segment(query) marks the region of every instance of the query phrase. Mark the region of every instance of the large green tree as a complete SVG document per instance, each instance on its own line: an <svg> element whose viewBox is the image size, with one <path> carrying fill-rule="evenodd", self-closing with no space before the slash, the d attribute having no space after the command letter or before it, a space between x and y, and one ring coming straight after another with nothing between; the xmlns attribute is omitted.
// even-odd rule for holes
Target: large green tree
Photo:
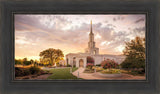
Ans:
<svg viewBox="0 0 160 94"><path fill-rule="evenodd" d="M126 59L122 62L121 66L123 67L121 68L141 68L145 69L145 38L136 37L135 39L130 41L131 42L126 42L126 46L124 51L123 52L126 57Z"/></svg>
<svg viewBox="0 0 160 94"><path fill-rule="evenodd" d="M61 60L64 56L63 52L59 49L56 49L50 48L45 50L41 52L40 52L39 56L41 57L41 60L45 62L47 60L48 61L49 59L49 63L52 65L53 65L58 62L60 61L58 60Z"/></svg>

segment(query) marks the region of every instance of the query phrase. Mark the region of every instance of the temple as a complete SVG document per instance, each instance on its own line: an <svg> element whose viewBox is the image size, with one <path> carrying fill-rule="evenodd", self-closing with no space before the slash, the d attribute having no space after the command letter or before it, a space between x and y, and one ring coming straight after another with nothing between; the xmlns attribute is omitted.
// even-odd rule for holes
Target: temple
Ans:
<svg viewBox="0 0 160 94"><path fill-rule="evenodd" d="M87 63L89 63L87 59L90 58L94 59L93 60L92 64L93 63L95 65L99 64L105 59L112 59L118 63L120 64L125 58L125 56L123 55L115 55L103 54L99 54L99 48L96 47L96 44L94 40L94 34L92 30L92 20L91 23L89 37L88 47L85 49L85 53L70 53L66 55L66 63L72 66L79 67L86 67Z"/></svg>

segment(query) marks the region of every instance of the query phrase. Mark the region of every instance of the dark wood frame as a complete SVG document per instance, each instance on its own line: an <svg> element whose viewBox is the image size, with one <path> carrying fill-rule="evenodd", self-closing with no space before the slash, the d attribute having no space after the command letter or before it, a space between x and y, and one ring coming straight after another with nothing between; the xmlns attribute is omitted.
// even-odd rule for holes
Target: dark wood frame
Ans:
<svg viewBox="0 0 160 94"><path fill-rule="evenodd" d="M63 1L50 1L43 2L45 1L23 1L19 2L13 1L5 1L1 2L1 19L0 44L1 42L0 51L0 82L1 86L0 91L1 94L19 94L23 93L30 94L70 94L75 93L82 94L80 93L87 94L125 94L160 94L159 88L160 82L159 76L160 78L159 71L160 66L159 61L159 43L158 45L159 39L159 30L158 32L160 22L158 17L159 15L158 11L159 11L158 1L151 1L149 0L145 2L141 1L117 1L119 0L107 1L103 0L99 1L94 0L92 1ZM14 49L14 24L13 13L23 13L28 14L26 13L40 14L38 13L48 14L52 13L57 14L125 14L123 13L130 14L136 14L134 13L146 14L147 18L147 24L146 22L147 28L146 36L147 58L146 62L147 64L147 80L115 80L117 81L111 80L101 80L97 81L93 80L75 80L77 81L71 80L58 80L52 81L32 80L28 81L20 80L17 81L13 79Z"/></svg>

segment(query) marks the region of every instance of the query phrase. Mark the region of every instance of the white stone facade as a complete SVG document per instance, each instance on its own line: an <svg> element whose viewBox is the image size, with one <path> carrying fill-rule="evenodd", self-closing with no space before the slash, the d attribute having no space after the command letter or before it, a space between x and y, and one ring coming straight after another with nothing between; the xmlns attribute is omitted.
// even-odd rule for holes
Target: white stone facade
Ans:
<svg viewBox="0 0 160 94"><path fill-rule="evenodd" d="M89 56L93 58L94 60L94 65L100 64L104 59L112 59L118 63L120 64L125 58L125 56L123 55L113 55L103 54L99 54L99 48L95 47L94 36L93 32L92 31L92 21L91 24L91 30L89 36L88 48L85 49L85 53L70 53L66 55L66 63L72 66L81 67L86 67L87 63L87 57Z"/></svg>

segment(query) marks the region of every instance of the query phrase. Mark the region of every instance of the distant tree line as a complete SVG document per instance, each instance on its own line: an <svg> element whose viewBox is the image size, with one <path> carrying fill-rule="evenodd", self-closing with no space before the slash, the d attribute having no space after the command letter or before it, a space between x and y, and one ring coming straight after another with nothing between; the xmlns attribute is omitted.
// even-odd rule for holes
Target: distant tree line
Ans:
<svg viewBox="0 0 160 94"><path fill-rule="evenodd" d="M31 65L32 64L37 65L38 63L38 61L36 60L31 60L33 59L29 60L26 58L22 58L24 59L15 59L15 65Z"/></svg>
<svg viewBox="0 0 160 94"><path fill-rule="evenodd" d="M50 48L45 50L44 50L39 54L40 58L39 62L36 60L34 60L30 59L32 60L27 60L27 58L21 59L15 59L15 64L18 65L29 65L33 64L36 65L34 64L38 65L37 64L41 66L51 66L56 64L54 63L59 64L59 61L62 60L63 60L64 55L62 51L60 49L56 49Z"/></svg>

